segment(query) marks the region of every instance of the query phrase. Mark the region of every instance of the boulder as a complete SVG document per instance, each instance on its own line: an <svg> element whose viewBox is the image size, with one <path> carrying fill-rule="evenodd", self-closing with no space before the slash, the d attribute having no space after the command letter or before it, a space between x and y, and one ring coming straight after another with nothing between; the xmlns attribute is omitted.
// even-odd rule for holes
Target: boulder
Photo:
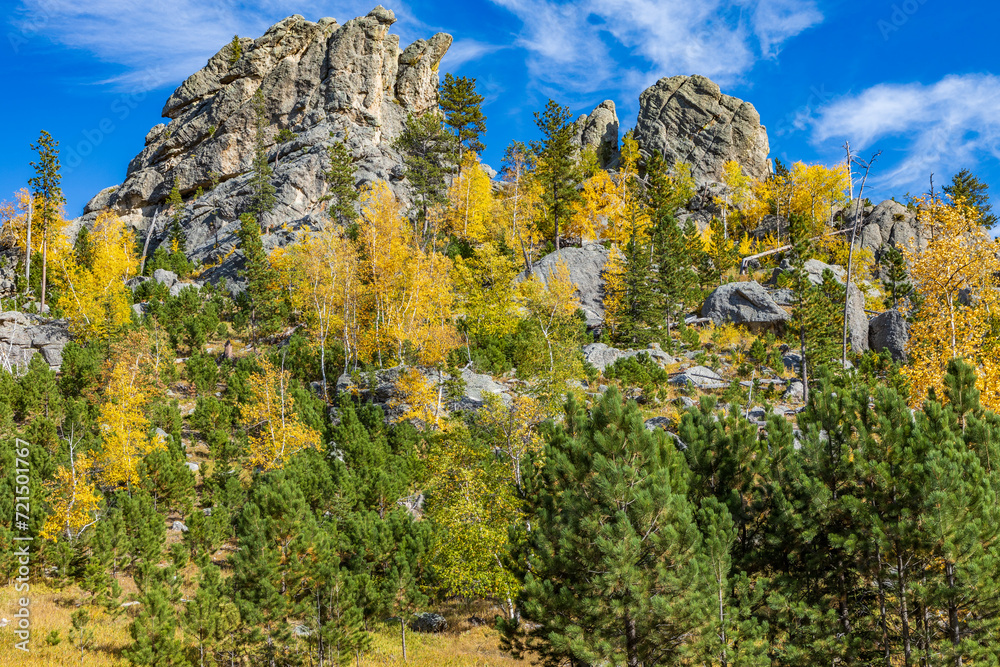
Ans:
<svg viewBox="0 0 1000 667"><path fill-rule="evenodd" d="M877 351L888 350L894 360L901 363L906 361L906 350L909 338L908 324L902 314L897 309L891 309L872 318L869 323L869 342L873 350Z"/></svg>
<svg viewBox="0 0 1000 667"><path fill-rule="evenodd" d="M760 123L760 116L752 104L721 93L719 86L702 75L664 77L640 95L638 117L634 135L644 156L648 157L657 151L663 155L668 165L684 161L692 166L692 174L697 182L722 181L724 164L732 159L738 162L747 176L757 179L766 177L772 170L768 159L769 145L766 130Z"/></svg>
<svg viewBox="0 0 1000 667"><path fill-rule="evenodd" d="M188 461L185 464L189 471L196 474L199 470L199 464L197 463Z"/></svg>
<svg viewBox="0 0 1000 667"><path fill-rule="evenodd" d="M153 273L152 280L157 283L165 286L170 289L178 280L177 274L171 271L163 269L156 269Z"/></svg>
<svg viewBox="0 0 1000 667"><path fill-rule="evenodd" d="M188 532L188 527L183 522L179 521L173 521L171 528L172 531L183 532Z"/></svg>
<svg viewBox="0 0 1000 667"><path fill-rule="evenodd" d="M485 393L497 394L505 404L510 404L512 400L505 387L497 382L489 375L476 373L468 369L462 369L461 376L464 383L464 394L462 398L453 408L466 409L475 409L481 407L485 404L484 397Z"/></svg>
<svg viewBox="0 0 1000 667"><path fill-rule="evenodd" d="M584 360L602 372L620 359L634 357L640 355L647 355L662 366L676 363L675 359L661 350L658 346L643 350L622 350L611 347L603 343L586 344L582 349Z"/></svg>
<svg viewBox="0 0 1000 667"><path fill-rule="evenodd" d="M718 389L727 387L728 383L719 375L710 369L703 366L694 366L671 378L670 382L677 385L686 386L690 384L699 389Z"/></svg>
<svg viewBox="0 0 1000 667"><path fill-rule="evenodd" d="M531 274L546 284L560 263L565 263L569 273L569 278L577 287L576 295L585 314L588 328L603 325L604 317L603 293L604 287L603 271L608 257L608 250L599 244L588 244L580 248L572 247L565 248L545 256L533 265ZM527 277L522 273L516 280L522 281Z"/></svg>
<svg viewBox="0 0 1000 667"><path fill-rule="evenodd" d="M53 320L16 311L0 312L0 369L19 375L26 371L28 365L35 354L39 353L52 370L58 370L63 362L62 353L66 345L71 339L68 322L64 320Z"/></svg>
<svg viewBox="0 0 1000 667"><path fill-rule="evenodd" d="M177 282L170 286L169 294L173 297L177 296L184 290L189 289L193 289L197 291L201 289L201 286L195 283L187 282Z"/></svg>
<svg viewBox="0 0 1000 667"><path fill-rule="evenodd" d="M416 632L431 633L437 633L442 632L447 629L448 625L446 620L442 615L426 612L415 614L410 623L410 628Z"/></svg>
<svg viewBox="0 0 1000 667"><path fill-rule="evenodd" d="M717 325L728 321L756 331L778 328L791 317L789 313L779 306L764 287L755 281L729 283L721 286L712 292L705 301L701 310L701 315L711 319Z"/></svg>

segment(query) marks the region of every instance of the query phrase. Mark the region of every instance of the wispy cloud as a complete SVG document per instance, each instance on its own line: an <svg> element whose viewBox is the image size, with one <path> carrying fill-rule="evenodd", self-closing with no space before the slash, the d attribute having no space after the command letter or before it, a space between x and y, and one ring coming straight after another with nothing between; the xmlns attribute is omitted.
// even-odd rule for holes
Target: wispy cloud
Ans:
<svg viewBox="0 0 1000 667"><path fill-rule="evenodd" d="M814 0L706 0L695 2L688 0L582 0L567 3L556 0L492 0L519 17L524 25L517 43L529 51L528 68L540 87L553 86L562 90L581 92L610 87L624 88L666 75L699 73L727 82L748 71L758 59L776 56L785 41L823 20ZM625 67L613 57L616 46L641 57L646 66Z"/></svg>
<svg viewBox="0 0 1000 667"><path fill-rule="evenodd" d="M180 81L198 69L234 35L259 36L272 24L291 14L301 14L311 20L330 15L342 22L368 13L377 2L370 0L176 0L164 3L138 3L128 0L22 0L8 18L16 40L49 39L61 45L86 51L105 62L121 66L121 74L109 81L122 89L147 90ZM393 30L405 38L423 26L402 3L383 0L383 4L393 10L400 22Z"/></svg>
<svg viewBox="0 0 1000 667"><path fill-rule="evenodd" d="M454 41L442 61L443 69L452 70L458 69L463 65L499 51L506 47L472 39L460 39Z"/></svg>
<svg viewBox="0 0 1000 667"><path fill-rule="evenodd" d="M943 176L964 167L973 168L985 157L1000 158L1000 77L988 74L951 75L934 84L880 84L854 95L840 98L820 108L808 122L814 144L848 140L860 149L883 149L901 154L889 172L878 178L878 182L892 188L925 183L931 171Z"/></svg>

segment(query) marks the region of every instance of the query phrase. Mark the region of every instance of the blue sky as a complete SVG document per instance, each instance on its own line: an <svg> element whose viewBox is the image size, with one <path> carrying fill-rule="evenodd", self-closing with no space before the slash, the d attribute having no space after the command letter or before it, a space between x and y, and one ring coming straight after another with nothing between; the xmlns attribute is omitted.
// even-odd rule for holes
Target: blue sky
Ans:
<svg viewBox="0 0 1000 667"><path fill-rule="evenodd" d="M441 69L476 78L487 99L488 128L486 162L497 165L508 141L536 138L532 115L550 97L584 114L605 99L615 100L623 131L635 124L639 92L662 76L699 73L712 77L726 92L754 103L768 129L772 158L831 163L842 159L845 139L862 155L884 151L872 174L872 200L926 191L931 171L940 185L962 166L970 168L1000 192L1000 56L993 42L1000 9L994 2L944 2L940 0L407 0L385 2L399 18L394 28L405 44L438 31L450 32L456 40ZM45 128L62 143L67 214L74 217L97 190L122 181L129 160L138 152L170 92L236 34L256 37L280 18L298 13L312 20L331 15L342 22L371 10L375 0L174 0L157 8L126 0L6 0L0 52L7 92L0 113L0 199L7 199L30 178L31 144Z"/></svg>

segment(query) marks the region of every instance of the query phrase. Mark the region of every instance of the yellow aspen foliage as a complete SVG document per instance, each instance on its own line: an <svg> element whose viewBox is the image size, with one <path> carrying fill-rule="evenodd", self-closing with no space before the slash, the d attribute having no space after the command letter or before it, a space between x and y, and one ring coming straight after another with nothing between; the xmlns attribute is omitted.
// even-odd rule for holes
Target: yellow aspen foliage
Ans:
<svg viewBox="0 0 1000 667"><path fill-rule="evenodd" d="M138 471L140 461L151 452L165 446L164 442L148 437L150 425L145 413L148 404L160 391L156 367L157 361L150 351L148 336L143 330L129 333L121 342L113 346L103 372L103 394L97 423L104 444L99 461L99 479L104 486L129 486L140 483Z"/></svg>
<svg viewBox="0 0 1000 667"><path fill-rule="evenodd" d="M604 289L605 326L613 338L623 319L627 306L625 299L627 290L625 280L627 269L626 258L616 244L612 244L603 273L605 282Z"/></svg>
<svg viewBox="0 0 1000 667"><path fill-rule="evenodd" d="M261 358L261 371L251 375L249 380L250 400L241 407L241 421L248 434L249 452L248 460L251 466L266 471L281 468L296 453L307 448L318 448L320 444L320 433L299 421L289 389L291 374L287 371L277 368L267 358Z"/></svg>
<svg viewBox="0 0 1000 667"><path fill-rule="evenodd" d="M491 180L482 167L478 157L474 152L468 151L464 154L459 175L453 182L448 192L449 207L447 213L448 230L457 237L477 242L482 242L488 239L495 239L500 231L493 222L494 206Z"/></svg>
<svg viewBox="0 0 1000 667"><path fill-rule="evenodd" d="M517 328L517 318L512 316L516 305L516 289L514 280L519 271L513 260L490 243L485 243L474 250L472 258L464 259L460 256L455 259L453 275L461 311L464 316L469 333L475 335L492 336L512 333Z"/></svg>
<svg viewBox="0 0 1000 667"><path fill-rule="evenodd" d="M124 282L138 272L138 264L132 232L120 218L112 212L104 211L99 214L90 233L91 262L89 267L79 265L71 254L57 258L54 280L61 288L57 306L65 312L74 335L86 340L104 338L131 322L131 294Z"/></svg>
<svg viewBox="0 0 1000 667"><path fill-rule="evenodd" d="M435 252L424 253L416 251L411 262L409 280L406 290L406 300L402 309L402 328L400 332L400 350L398 358L402 359L403 343L408 344L419 363L432 366L440 365L446 360L448 353L459 345L460 341L453 323L455 304L455 292L452 280L452 261L443 255Z"/></svg>
<svg viewBox="0 0 1000 667"><path fill-rule="evenodd" d="M74 459L72 455L69 467L61 466L57 469L52 480L46 482L52 511L46 520L40 534L43 539L55 540L60 534L64 534L70 541L76 540L86 528L95 523L100 506L100 497L90 476L94 467L94 459L86 454L77 455Z"/></svg>
<svg viewBox="0 0 1000 667"><path fill-rule="evenodd" d="M433 485L428 495L433 498L429 508L430 519L443 531L437 542L437 574L443 586L454 595L497 599L507 601L513 600L519 588L517 577L503 564L509 549L508 525L522 521L523 511L501 467L490 465L489 453L477 448L468 433L457 428L440 439L428 459Z"/></svg>
<svg viewBox="0 0 1000 667"><path fill-rule="evenodd" d="M416 367L409 367L402 372L397 383L397 390L402 398L394 399L396 407L406 408L397 421L404 421L415 420L430 428L440 429L444 427L445 422L441 404L441 394L439 385L427 379Z"/></svg>
<svg viewBox="0 0 1000 667"><path fill-rule="evenodd" d="M538 222L543 216L542 192L540 184L532 177L531 168L532 155L523 150L516 149L509 152L496 210L497 222L500 227L504 244L517 250L522 257L525 268L536 259L536 242L540 237Z"/></svg>
<svg viewBox="0 0 1000 667"><path fill-rule="evenodd" d="M617 185L607 171L601 170L582 184L580 201L576 205L574 214L567 227L567 235L589 240L603 239L612 218L618 214L619 201Z"/></svg>
<svg viewBox="0 0 1000 667"><path fill-rule="evenodd" d="M521 304L530 320L537 325L545 343L544 358L536 360L534 365L545 370L540 373L538 388L540 393L548 397L549 407L555 409L562 403L569 380L583 376L582 361L576 336L577 322L574 316L579 304L576 294L576 286L570 278L568 267L561 261L551 268L544 282L534 275L520 284Z"/></svg>
<svg viewBox="0 0 1000 667"><path fill-rule="evenodd" d="M31 253L40 253L42 249L42 218L43 200L39 198L31 198L28 190L23 188L17 192L13 203L5 203L0 209L0 222L2 226L0 237L23 252L27 249L28 226L29 216L27 215L30 201L32 210L31 221ZM64 232L67 222L63 215L62 206L59 206L55 221L49 225L48 236L48 252L50 256L55 252L58 257L64 257L71 249Z"/></svg>
<svg viewBox="0 0 1000 667"><path fill-rule="evenodd" d="M847 191L849 180L846 165L840 164L833 167L822 165L807 165L801 162L795 162L791 170L792 191L791 212L807 215L814 225L811 233L820 235L827 223L831 221L834 206L847 201Z"/></svg>
<svg viewBox="0 0 1000 667"><path fill-rule="evenodd" d="M977 368L981 402L986 409L1000 410L1000 371L995 360L998 351L996 334L991 330L1000 308L993 278L1000 271L999 246L980 224L977 211L963 202L948 204L935 200L919 202L918 220L930 234L926 249L915 251L904 250L904 256L910 266L911 283L923 299L910 330L908 353L910 364L903 369L912 386L911 401L915 405L922 403L929 389L935 389L939 397L944 395L943 384L947 363L954 358L961 358Z"/></svg>
<svg viewBox="0 0 1000 667"><path fill-rule="evenodd" d="M638 145L628 133L623 141L620 170L613 176L604 171L599 171L584 183L582 200L576 205L576 212L570 223L569 233L588 238L599 238L625 246L633 237L644 243L649 232L650 220L648 211L642 199L642 191L638 186Z"/></svg>
<svg viewBox="0 0 1000 667"><path fill-rule="evenodd" d="M509 482L519 492L523 489L524 463L528 455L539 454L543 448L542 440L536 429L537 425L546 419L548 415L537 400L529 396L515 396L509 403L505 403L499 394L487 393L482 394L485 405L478 415L483 426L490 434L490 442L494 449L505 457L509 468Z"/></svg>

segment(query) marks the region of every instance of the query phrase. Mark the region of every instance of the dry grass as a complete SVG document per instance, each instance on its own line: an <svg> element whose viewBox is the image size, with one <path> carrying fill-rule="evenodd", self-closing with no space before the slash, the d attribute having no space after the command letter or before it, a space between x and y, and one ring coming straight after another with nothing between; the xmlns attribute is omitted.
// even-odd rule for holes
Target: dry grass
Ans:
<svg viewBox="0 0 1000 667"><path fill-rule="evenodd" d="M70 617L87 594L75 586L58 591L42 585L32 589L30 610L32 622L30 652L26 653L12 649L16 638L10 625L0 630L0 667L43 667L59 665L79 665L99 667L123 667L129 664L122 656L122 650L131 643L128 630L132 617L128 613L112 619L98 608L90 607L94 642L81 661L79 652L69 643ZM530 664L512 658L500 651L498 631L488 626L474 626L469 619L471 613L492 620L496 612L479 603L470 610L463 606L449 604L439 611L448 619L449 630L441 634L430 635L407 631L407 667L512 667ZM369 667L403 664L398 625L380 623L373 628L371 650L361 659L361 665ZM0 588L0 617L12 620L18 596L11 585ZM58 630L62 641L56 646L50 646L44 641L52 630Z"/></svg>

